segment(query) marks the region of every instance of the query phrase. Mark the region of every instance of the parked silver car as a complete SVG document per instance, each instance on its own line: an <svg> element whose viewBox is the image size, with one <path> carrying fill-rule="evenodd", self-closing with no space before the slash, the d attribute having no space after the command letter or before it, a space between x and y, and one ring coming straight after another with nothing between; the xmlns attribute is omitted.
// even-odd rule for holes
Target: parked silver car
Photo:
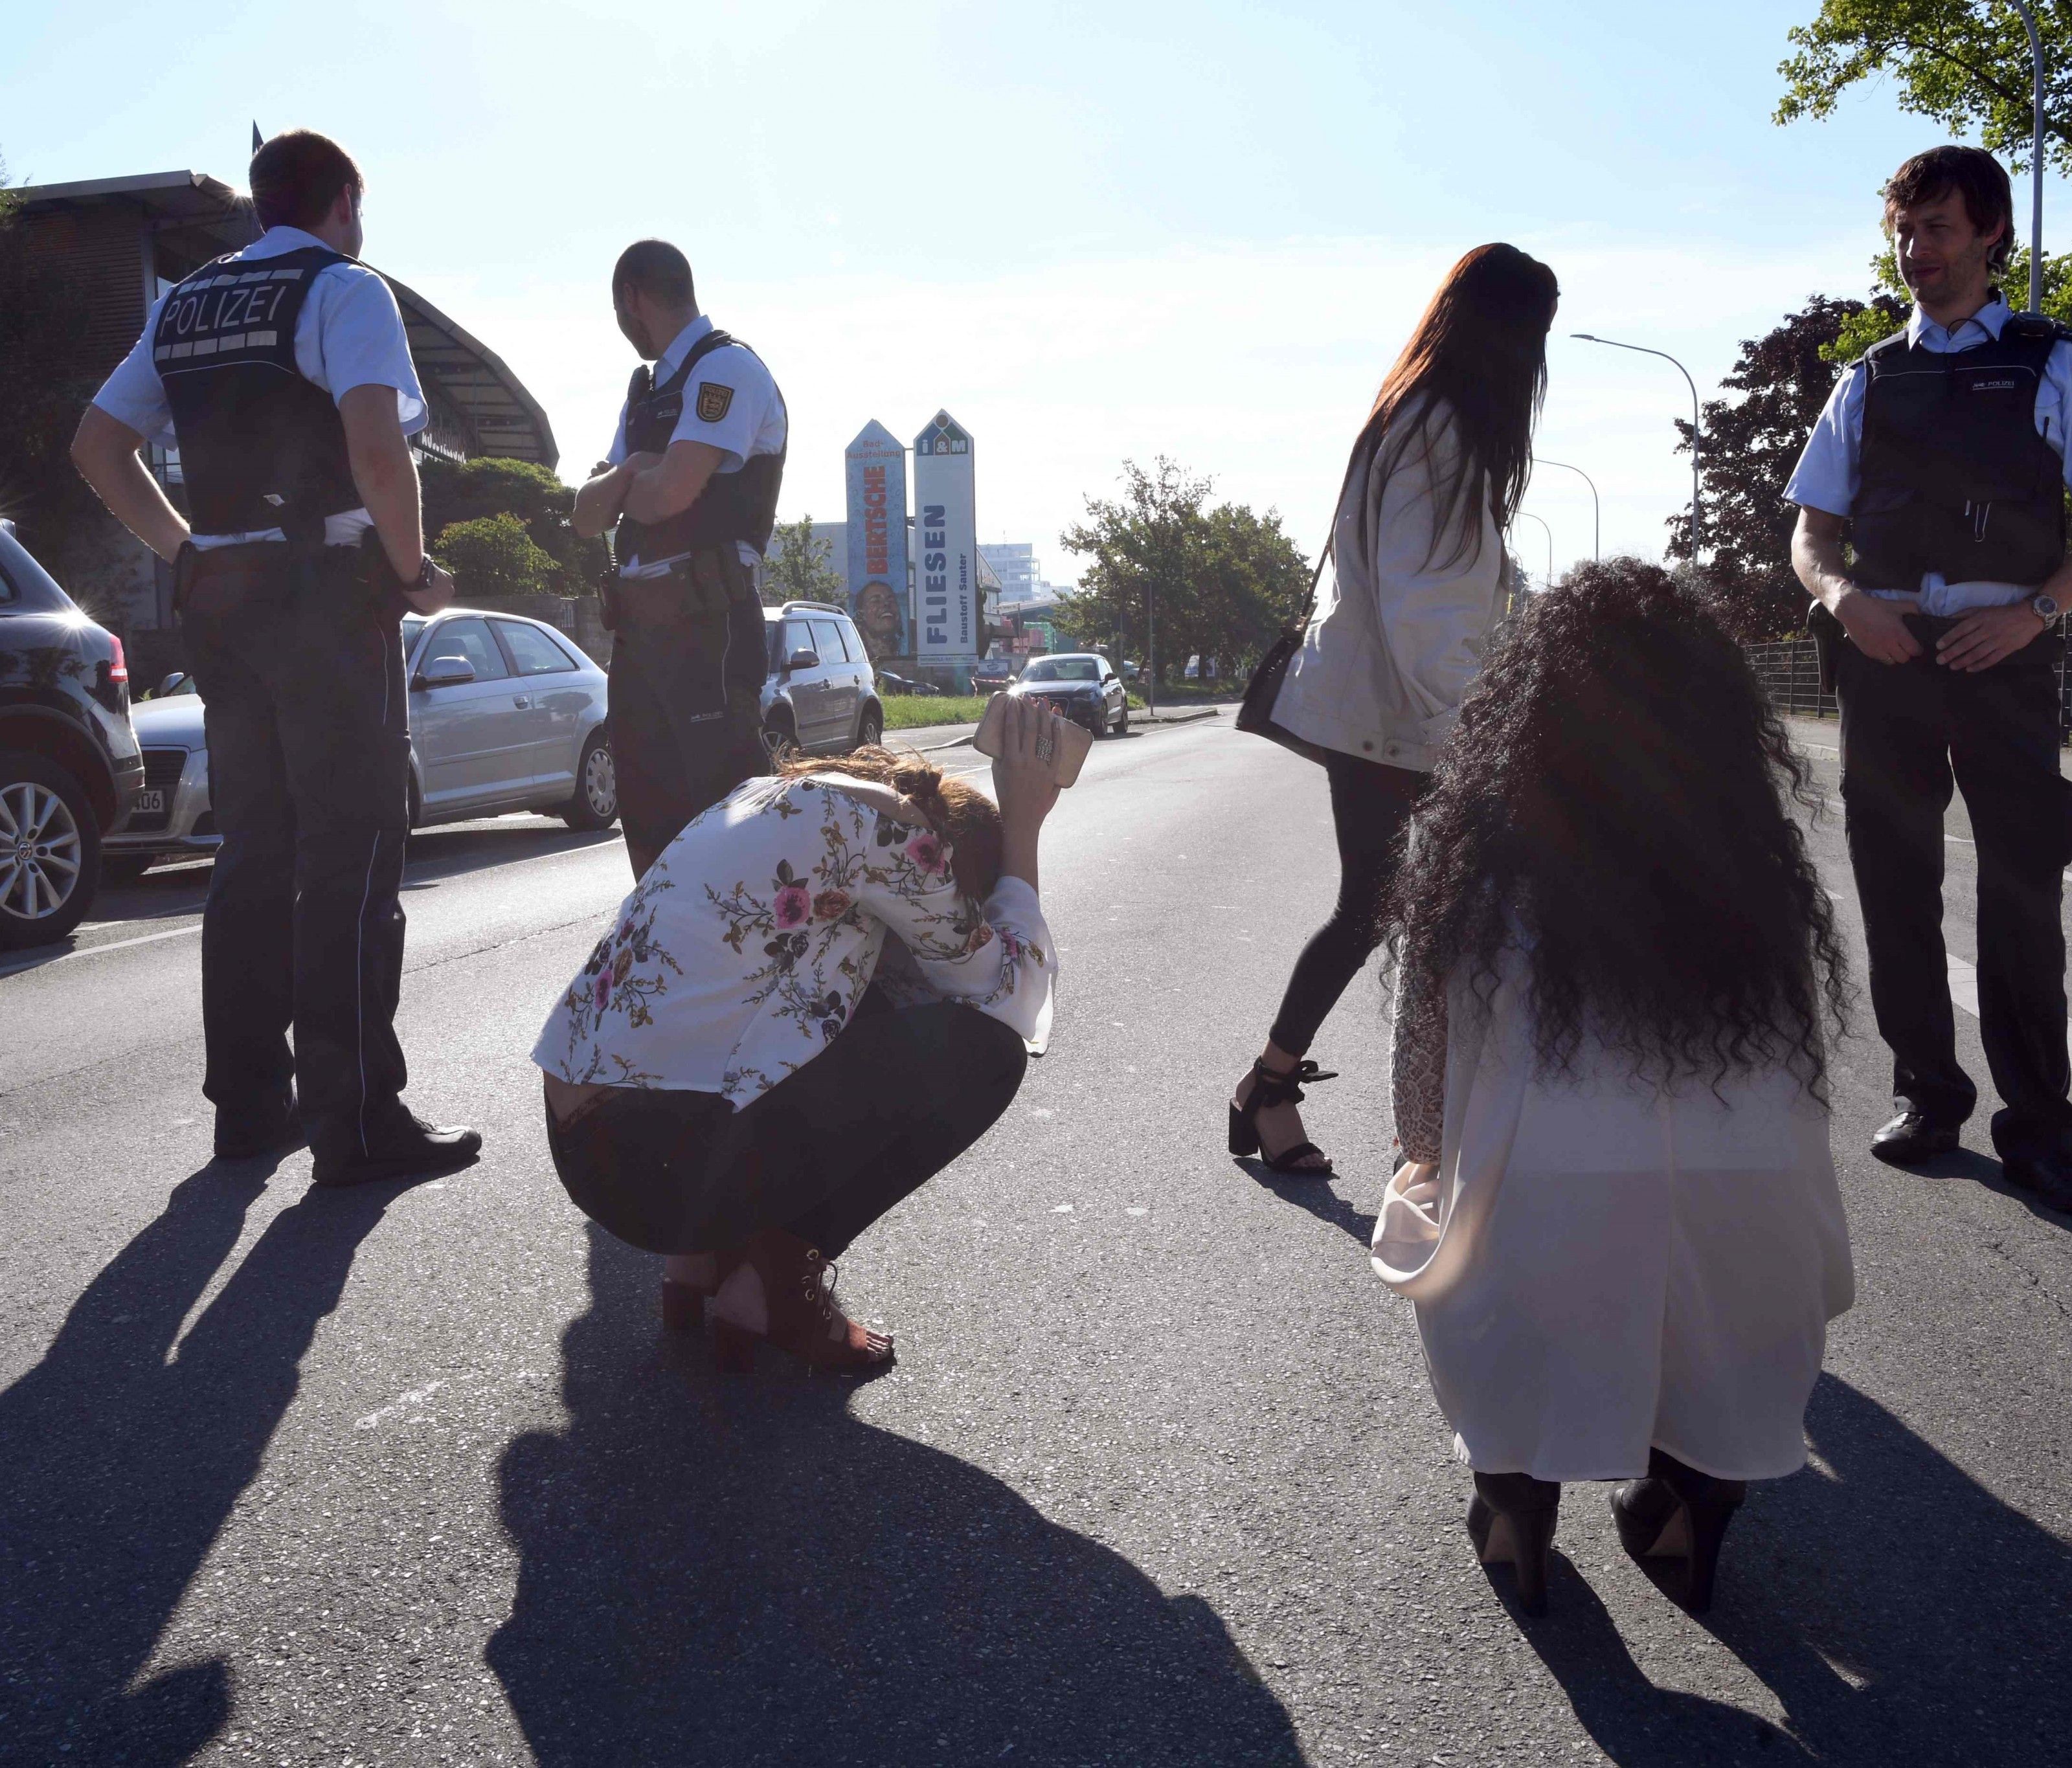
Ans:
<svg viewBox="0 0 2072 1768"><path fill-rule="evenodd" d="M816 754L840 753L882 740L884 717L874 672L859 631L847 613L829 603L793 600L764 611L769 645L768 672L761 700L766 742Z"/></svg>
<svg viewBox="0 0 2072 1768"><path fill-rule="evenodd" d="M412 744L409 810L413 827L524 811L557 815L577 829L604 828L618 816L616 786L606 726L607 692L606 672L551 625L516 615L454 607L430 618L411 615L402 622ZM132 711L144 762L145 780L123 828L105 839L103 873L112 882L138 875L157 859L212 851L220 842L211 812L203 705L191 676L175 676Z"/></svg>

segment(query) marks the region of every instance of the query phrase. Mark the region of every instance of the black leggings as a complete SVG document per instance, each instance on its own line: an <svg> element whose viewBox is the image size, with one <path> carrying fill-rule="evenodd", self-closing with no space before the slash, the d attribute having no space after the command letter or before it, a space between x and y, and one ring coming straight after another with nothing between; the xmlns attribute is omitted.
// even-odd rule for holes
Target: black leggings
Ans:
<svg viewBox="0 0 2072 1768"><path fill-rule="evenodd" d="M1270 1034L1271 1042L1293 1056L1306 1054L1325 1018L1383 935L1376 909L1388 878L1395 843L1426 783L1426 775L1330 750L1325 763L1330 784L1334 822L1342 870L1338 899L1331 916L1313 936L1297 960Z"/></svg>
<svg viewBox="0 0 2072 1768"><path fill-rule="evenodd" d="M548 1113L549 1143L563 1185L578 1208L620 1239L649 1252L676 1255L728 1251L766 1228L785 1228L832 1259L858 1235L976 1141L1007 1109L1026 1072L1026 1046L1012 1029L968 1006L946 1002L896 1010L874 989L828 1047L737 1112L719 1095L680 1090L615 1088L564 1125Z"/></svg>

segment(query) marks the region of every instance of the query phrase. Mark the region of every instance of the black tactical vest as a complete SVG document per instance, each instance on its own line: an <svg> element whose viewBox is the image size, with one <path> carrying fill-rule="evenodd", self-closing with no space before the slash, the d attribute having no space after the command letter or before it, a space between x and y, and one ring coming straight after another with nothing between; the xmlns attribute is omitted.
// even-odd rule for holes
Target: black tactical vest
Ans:
<svg viewBox="0 0 2072 1768"><path fill-rule="evenodd" d="M295 361L296 327L314 277L328 265L352 261L327 248L316 245L262 259L219 258L179 284L164 300L152 339L153 357L171 409L191 528L201 533L234 533L282 527L293 541L320 542L323 517L357 508L363 502L351 474L344 428L332 397L302 376Z"/></svg>
<svg viewBox="0 0 2072 1768"><path fill-rule="evenodd" d="M1850 517L1850 538L1858 557L1853 575L1868 588L1917 590L1924 572L1938 572L1950 582L1982 579L2032 586L2041 583L2062 562L2066 549L2062 461L2036 428L2036 405L2045 366L2054 345L2072 331L2048 319L2021 315L2008 319L1999 339L1959 352L1938 353L1910 345L1903 332L1874 345L1862 358L1867 373L1860 461L1860 488Z"/></svg>
<svg viewBox="0 0 2072 1768"><path fill-rule="evenodd" d="M652 525L623 518L616 530L614 547L621 568L678 557L727 543L746 541L758 553L765 552L772 532L788 442L775 454L751 455L738 471L714 474L690 508ZM690 349L676 371L658 386L653 383L652 368L645 363L635 370L628 389L625 430L627 452L667 452L682 412L685 389L697 365L715 350L739 341L714 328Z"/></svg>

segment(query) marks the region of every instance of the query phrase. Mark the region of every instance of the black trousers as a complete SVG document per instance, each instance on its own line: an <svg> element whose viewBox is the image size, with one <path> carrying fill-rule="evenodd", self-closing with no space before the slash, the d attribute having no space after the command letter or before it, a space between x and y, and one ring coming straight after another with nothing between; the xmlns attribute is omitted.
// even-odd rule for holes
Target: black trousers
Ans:
<svg viewBox="0 0 2072 1768"><path fill-rule="evenodd" d="M744 779L770 771L770 759L761 738L760 693L767 672L767 643L761 606L751 598L715 610L701 609L689 585L673 578L622 584L615 593L615 640L610 668L610 725L621 820L636 879L683 828Z"/></svg>
<svg viewBox="0 0 2072 1768"><path fill-rule="evenodd" d="M1954 623L1913 616L1908 621L1926 654L1902 665L1883 665L1844 642L1835 652L1847 839L1868 941L1871 997L1879 1033L1893 1052L1894 1107L1952 1125L1970 1116L1977 1088L1958 1063L1942 932L1943 818L1954 786L1962 791L1976 842L1978 986L1983 1042L1993 1080L2005 1107L1993 1120L1995 1144L2004 1152L2062 1142L2072 1131L2061 900L2062 870L2072 857L2072 785L2059 775L2057 639L2040 639L1999 665L1973 674L1955 672L1933 661L1934 642Z"/></svg>
<svg viewBox="0 0 2072 1768"><path fill-rule="evenodd" d="M179 615L183 639L204 709L212 812L222 837L204 912L202 956L207 1094L223 1120L262 1120L276 1111L293 1079L313 1150L324 1160L369 1153L400 1120L406 1065L392 1025L400 990L405 920L397 898L407 835L408 708L397 616L377 606L354 549L333 547L299 559L277 543L204 554Z"/></svg>
<svg viewBox="0 0 2072 1768"><path fill-rule="evenodd" d="M856 1236L974 1143L1007 1109L1026 1070L1026 1046L1013 1030L966 1005L946 1002L894 1010L875 989L867 992L846 1028L822 1052L737 1112L718 1095L681 1091L615 1089L564 1126L548 1114L549 1141L558 1174L576 1207L618 1237L647 1251L676 1255L729 1250L766 1228L784 1227L832 1258L841 1255Z"/></svg>
<svg viewBox="0 0 2072 1768"><path fill-rule="evenodd" d="M1424 789L1428 775L1330 750L1326 760L1341 874L1338 899L1331 916L1309 941L1295 966L1270 1034L1271 1042L1294 1056L1305 1055L1334 1005L1383 936L1376 908L1388 878L1396 839Z"/></svg>

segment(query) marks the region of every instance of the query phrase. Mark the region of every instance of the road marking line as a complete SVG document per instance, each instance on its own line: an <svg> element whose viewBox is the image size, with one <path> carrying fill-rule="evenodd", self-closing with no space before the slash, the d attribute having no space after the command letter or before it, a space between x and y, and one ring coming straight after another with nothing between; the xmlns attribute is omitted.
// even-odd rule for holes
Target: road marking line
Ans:
<svg viewBox="0 0 2072 1768"><path fill-rule="evenodd" d="M1951 997L1953 1005L1975 1018L1980 1017L1977 983L1978 972L1975 966L1953 954L1945 954Z"/></svg>
<svg viewBox="0 0 2072 1768"><path fill-rule="evenodd" d="M34 959L0 970L0 979L35 968L45 968L68 960L198 933L202 930L199 923L192 926L130 939L80 948L51 958Z"/></svg>

